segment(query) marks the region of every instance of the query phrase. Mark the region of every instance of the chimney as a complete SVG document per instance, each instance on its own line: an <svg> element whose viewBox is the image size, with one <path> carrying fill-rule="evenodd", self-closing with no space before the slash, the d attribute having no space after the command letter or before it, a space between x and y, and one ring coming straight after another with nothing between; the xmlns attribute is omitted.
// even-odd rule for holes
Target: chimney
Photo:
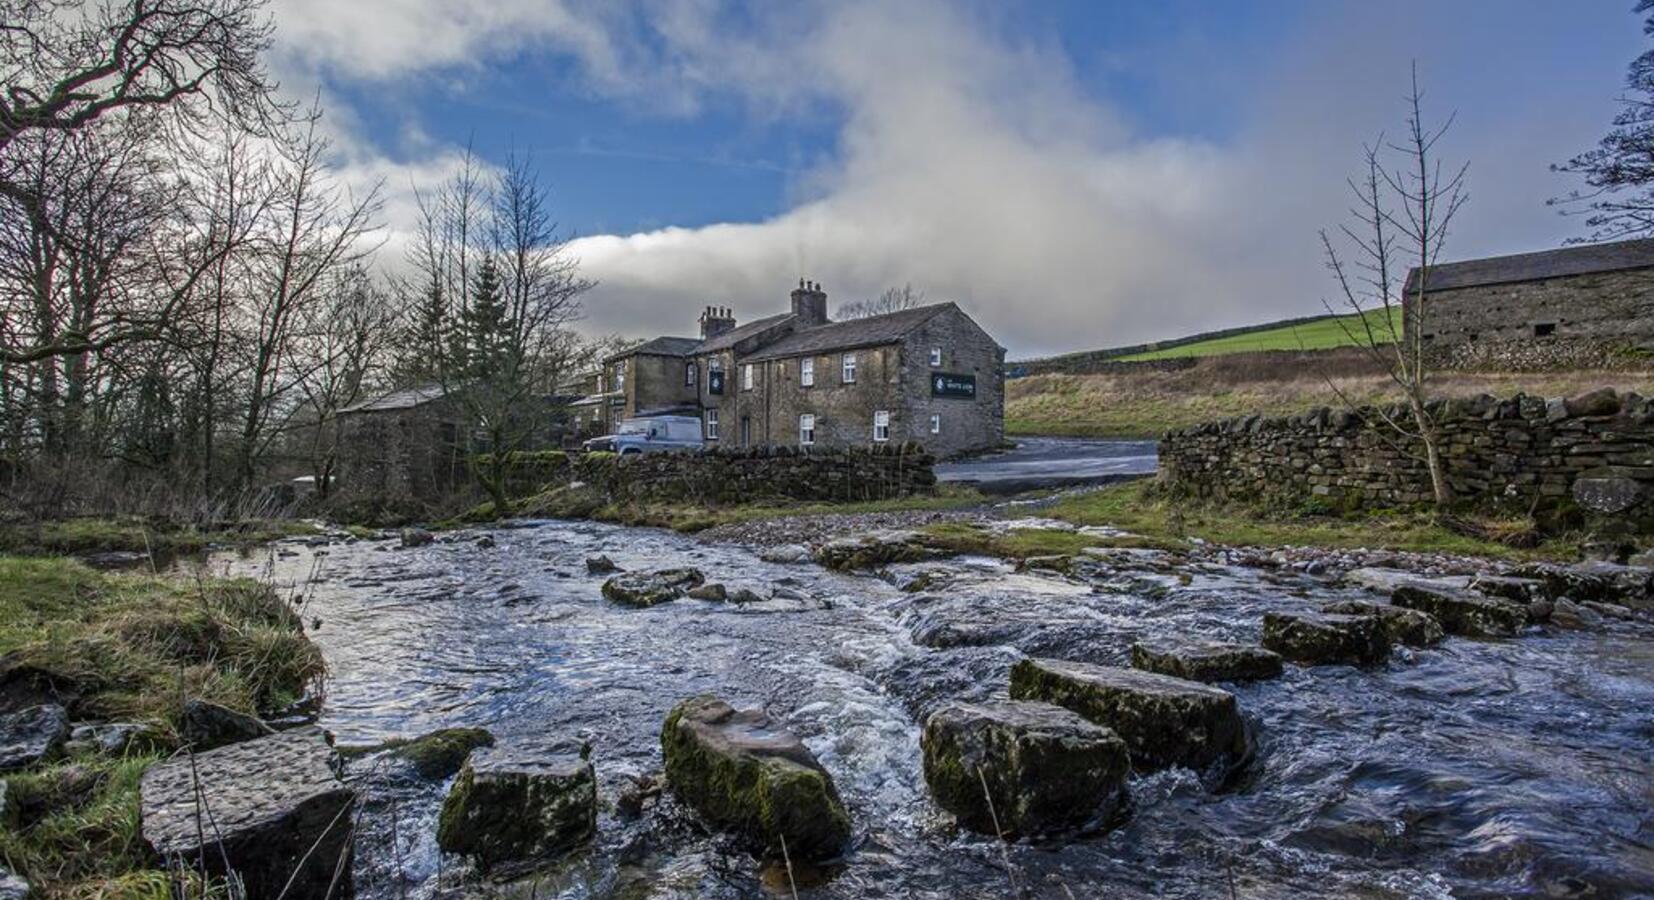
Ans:
<svg viewBox="0 0 1654 900"><path fill-rule="evenodd" d="M798 287L791 292L791 310L801 327L811 327L826 324L828 320L826 314L826 294L817 283L812 283L800 280Z"/></svg>
<svg viewBox="0 0 1654 900"><path fill-rule="evenodd" d="M699 320L702 340L706 340L734 329L736 322L730 309L726 307L707 306Z"/></svg>

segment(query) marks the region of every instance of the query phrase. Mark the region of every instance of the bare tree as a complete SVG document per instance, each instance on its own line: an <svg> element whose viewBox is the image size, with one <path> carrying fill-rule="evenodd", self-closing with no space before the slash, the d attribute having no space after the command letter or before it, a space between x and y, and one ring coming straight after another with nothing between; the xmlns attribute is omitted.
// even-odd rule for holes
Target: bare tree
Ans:
<svg viewBox="0 0 1654 900"><path fill-rule="evenodd" d="M1377 407L1382 426L1407 444L1422 447L1437 511L1444 511L1453 498L1442 455L1440 427L1430 405L1431 366L1422 328L1430 298L1430 273L1442 254L1452 219L1468 198L1464 188L1468 164L1445 170L1437 154L1437 145L1452 125L1452 115L1438 128L1425 123L1422 94L1415 65L1408 100L1410 111L1403 140L1389 144L1382 135L1364 147L1364 174L1348 182L1355 199L1351 222L1337 229L1347 249L1341 254L1332 236L1323 229L1321 238L1328 265L1337 282L1343 307L1356 315L1338 319L1348 338L1382 366L1404 398L1405 416L1391 415L1383 406ZM1385 162L1389 153L1399 158L1392 169ZM1325 301L1328 312L1336 312L1333 302ZM1404 282L1400 273L1412 267ZM1354 407L1340 390L1339 397Z"/></svg>
<svg viewBox="0 0 1654 900"><path fill-rule="evenodd" d="M865 318L897 312L915 308L923 304L925 299L924 292L915 290L910 282L900 287L891 287L886 289L876 298L849 302L839 307L835 316L840 320Z"/></svg>
<svg viewBox="0 0 1654 900"><path fill-rule="evenodd" d="M306 373L298 380L304 397L303 414L309 418L308 453L318 496L328 497L338 456L337 414L340 410L364 398L380 374L385 350L392 333L393 315L387 294L361 264L342 269L329 279L320 307L312 312L316 321L304 330L304 336L289 348L292 369Z"/></svg>

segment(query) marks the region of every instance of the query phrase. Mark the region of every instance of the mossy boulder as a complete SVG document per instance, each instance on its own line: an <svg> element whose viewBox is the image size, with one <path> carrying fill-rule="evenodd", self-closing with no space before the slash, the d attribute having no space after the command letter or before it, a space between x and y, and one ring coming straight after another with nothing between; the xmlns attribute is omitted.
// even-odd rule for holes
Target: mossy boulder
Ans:
<svg viewBox="0 0 1654 900"><path fill-rule="evenodd" d="M1258 646L1215 641L1162 639L1134 643L1131 649L1131 663L1134 668L1169 676L1200 682L1247 681L1273 678L1282 674L1283 664L1279 654Z"/></svg>
<svg viewBox="0 0 1654 900"><path fill-rule="evenodd" d="M898 530L845 537L828 542L815 551L815 561L827 568L840 571L847 571L877 568L893 564L922 561L936 557L938 553L926 544L924 536L918 532Z"/></svg>
<svg viewBox="0 0 1654 900"><path fill-rule="evenodd" d="M1512 637L1527 625L1529 616L1526 606L1495 598L1439 589L1417 584L1400 586L1390 595L1393 606L1422 611L1435 617L1448 634L1475 637Z"/></svg>
<svg viewBox="0 0 1654 900"><path fill-rule="evenodd" d="M475 727L443 728L410 740L390 742L385 746L390 755L408 761L421 777L434 780L448 777L459 771L472 751L479 748L495 746L494 736L486 729Z"/></svg>
<svg viewBox="0 0 1654 900"><path fill-rule="evenodd" d="M1072 711L1046 703L1013 701L1007 703L951 704L933 713L925 723L921 744L925 780L937 804L954 815L964 828L1008 838L1060 834L1108 822L1122 806L1131 761L1125 742L1111 730L1088 721Z"/></svg>
<svg viewBox="0 0 1654 900"><path fill-rule="evenodd" d="M1515 568L1508 574L1514 577L1536 579L1544 584L1547 595L1552 598L1566 597L1576 602L1592 601L1613 603L1641 609L1654 608L1654 568L1626 565L1604 561L1589 561L1570 565L1547 563L1531 563Z"/></svg>
<svg viewBox="0 0 1654 900"><path fill-rule="evenodd" d="M437 844L445 851L471 855L484 870L509 862L545 860L574 848L592 838L596 828L597 798L594 770L582 749L567 745L478 748L470 754L445 800L438 821Z"/></svg>
<svg viewBox="0 0 1654 900"><path fill-rule="evenodd" d="M1362 600L1343 600L1324 604L1322 612L1341 615L1374 616L1379 618L1392 644L1400 644L1412 647L1429 647L1439 643L1444 638L1444 631L1439 622L1431 615L1422 611Z"/></svg>
<svg viewBox="0 0 1654 900"><path fill-rule="evenodd" d="M1381 618L1375 615L1363 615L1269 612L1263 617L1262 642L1265 647L1292 661L1306 665L1341 664L1372 666L1384 663L1392 653L1389 632Z"/></svg>
<svg viewBox="0 0 1654 900"><path fill-rule="evenodd" d="M661 737L667 779L673 793L710 825L739 835L756 851L768 857L807 861L827 860L840 855L851 834L850 819L831 777L799 738L770 719L761 709L737 710L714 696L700 695L681 702L665 717Z"/></svg>
<svg viewBox="0 0 1654 900"><path fill-rule="evenodd" d="M687 567L643 572L633 572L616 575L605 582L601 589L604 597L614 603L637 607L648 607L678 599L704 583L704 576L699 570Z"/></svg>
<svg viewBox="0 0 1654 900"><path fill-rule="evenodd" d="M184 703L181 714L180 734L197 752L263 737L273 732L263 721L254 716L199 698L194 698Z"/></svg>
<svg viewBox="0 0 1654 900"><path fill-rule="evenodd" d="M1092 722L1111 729L1123 739L1137 768L1147 771L1181 765L1202 772L1217 766L1228 768L1249 756L1247 733L1233 694L1209 685L1145 671L1050 659L1023 659L1011 669L1010 692L1012 699L1047 702L1069 709Z"/></svg>

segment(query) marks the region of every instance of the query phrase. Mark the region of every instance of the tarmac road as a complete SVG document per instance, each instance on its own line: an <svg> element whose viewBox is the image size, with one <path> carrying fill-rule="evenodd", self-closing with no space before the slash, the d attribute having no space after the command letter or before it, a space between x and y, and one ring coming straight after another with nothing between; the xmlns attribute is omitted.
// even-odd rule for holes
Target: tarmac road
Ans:
<svg viewBox="0 0 1654 900"><path fill-rule="evenodd" d="M938 465L935 471L940 482L972 483L985 493L1006 494L1032 490L1114 482L1153 475L1157 466L1157 441L1105 440L1053 437L1021 437L1014 450Z"/></svg>

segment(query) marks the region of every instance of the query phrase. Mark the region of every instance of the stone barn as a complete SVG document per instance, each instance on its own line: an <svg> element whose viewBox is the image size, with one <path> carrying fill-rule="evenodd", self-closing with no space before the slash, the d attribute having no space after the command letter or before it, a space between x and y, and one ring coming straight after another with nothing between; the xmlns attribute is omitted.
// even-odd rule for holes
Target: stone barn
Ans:
<svg viewBox="0 0 1654 900"><path fill-rule="evenodd" d="M346 501L364 499L400 505L415 504L448 495L467 478L462 433L462 416L440 386L431 385L395 391L339 410L337 418L338 438L337 484L333 496Z"/></svg>

